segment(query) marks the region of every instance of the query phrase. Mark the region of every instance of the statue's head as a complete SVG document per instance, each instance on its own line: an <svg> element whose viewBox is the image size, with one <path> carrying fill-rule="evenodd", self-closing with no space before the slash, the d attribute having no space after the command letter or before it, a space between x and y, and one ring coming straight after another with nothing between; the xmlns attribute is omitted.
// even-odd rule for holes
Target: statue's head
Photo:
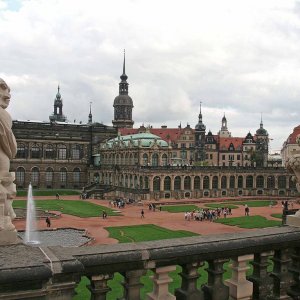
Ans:
<svg viewBox="0 0 300 300"><path fill-rule="evenodd" d="M1 108L6 109L8 107L10 100L11 96L10 93L10 89L4 80L0 78L0 107L3 107Z"/></svg>

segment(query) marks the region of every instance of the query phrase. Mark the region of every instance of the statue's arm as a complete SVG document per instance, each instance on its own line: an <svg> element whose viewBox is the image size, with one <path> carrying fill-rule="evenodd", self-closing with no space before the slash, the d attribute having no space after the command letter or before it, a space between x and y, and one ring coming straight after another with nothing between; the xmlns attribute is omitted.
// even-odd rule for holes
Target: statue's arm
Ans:
<svg viewBox="0 0 300 300"><path fill-rule="evenodd" d="M4 152L8 157L10 159L14 158L16 154L17 150L17 144L15 138L11 129L7 127L0 121L0 146Z"/></svg>

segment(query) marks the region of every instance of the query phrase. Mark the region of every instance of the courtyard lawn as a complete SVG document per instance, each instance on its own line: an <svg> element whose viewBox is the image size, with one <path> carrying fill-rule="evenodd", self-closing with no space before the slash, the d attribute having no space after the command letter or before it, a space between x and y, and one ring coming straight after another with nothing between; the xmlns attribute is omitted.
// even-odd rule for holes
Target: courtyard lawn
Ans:
<svg viewBox="0 0 300 300"><path fill-rule="evenodd" d="M271 214L271 216L275 218L282 219L282 214L278 213L279 214Z"/></svg>
<svg viewBox="0 0 300 300"><path fill-rule="evenodd" d="M79 195L81 192L78 190L73 190L57 189L53 189L41 190L33 189L33 195L36 196L54 196L54 198L57 193L61 196L70 195ZM22 197L27 196L28 191L26 190L18 190L17 192L17 196Z"/></svg>
<svg viewBox="0 0 300 300"><path fill-rule="evenodd" d="M166 211L172 213L189 212L193 211L194 210L198 210L199 208L198 206L194 205L170 205L168 206L160 206L162 207L162 211Z"/></svg>
<svg viewBox="0 0 300 300"><path fill-rule="evenodd" d="M263 200L259 200L255 201L251 200L253 201L240 201L232 203L230 204L237 205L243 205L243 206L247 204L249 208L250 207L263 207L270 206L271 201L273 205L276 205L277 203L277 201Z"/></svg>
<svg viewBox="0 0 300 300"><path fill-rule="evenodd" d="M198 234L186 231L177 231L171 230L151 224L144 225L126 226L112 227L108 227L104 228L109 232L109 237L117 239L121 243L136 242L149 241L184 237L197 236Z"/></svg>
<svg viewBox="0 0 300 300"><path fill-rule="evenodd" d="M248 216L229 218L230 217L225 218L221 218L215 221L215 222L220 223L227 225L233 226L237 226L241 228L250 228L248 229L257 228L264 228L269 227L280 226L281 225L281 221L273 220L269 220L264 217L257 215L253 216Z"/></svg>
<svg viewBox="0 0 300 300"><path fill-rule="evenodd" d="M205 204L205 207L212 208L218 208L225 207L233 209L237 209L238 207L238 206L224 202L222 203L213 203Z"/></svg>
<svg viewBox="0 0 300 300"><path fill-rule="evenodd" d="M117 216L121 214L116 212L111 209L103 206L94 204L86 201L76 200L35 200L35 206L44 210L62 211L62 213L76 216L81 217L99 217L102 213L104 209L109 216ZM18 208L26 208L27 201L23 200L14 200L13 207Z"/></svg>

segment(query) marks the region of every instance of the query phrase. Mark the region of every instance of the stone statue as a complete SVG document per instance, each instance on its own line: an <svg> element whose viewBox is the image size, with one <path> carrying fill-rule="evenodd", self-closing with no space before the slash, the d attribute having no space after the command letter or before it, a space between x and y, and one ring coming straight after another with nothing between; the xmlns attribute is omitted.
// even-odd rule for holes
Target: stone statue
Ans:
<svg viewBox="0 0 300 300"><path fill-rule="evenodd" d="M17 150L17 146L15 138L12 131L12 121L11 117L6 110L9 104L11 96L10 95L10 89L3 79L0 78L0 244L14 242L13 239L16 239L16 231L14 226L11 221L16 217L12 207L12 200L16 194L16 188L14 182L15 177L13 172L9 172L10 168L10 160L15 157Z"/></svg>

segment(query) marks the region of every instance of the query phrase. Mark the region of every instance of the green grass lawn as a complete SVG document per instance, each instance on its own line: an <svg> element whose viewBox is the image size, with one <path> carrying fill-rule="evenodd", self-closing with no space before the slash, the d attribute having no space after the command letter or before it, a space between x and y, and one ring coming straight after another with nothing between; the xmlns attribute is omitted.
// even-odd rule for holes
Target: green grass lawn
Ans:
<svg viewBox="0 0 300 300"><path fill-rule="evenodd" d="M117 239L121 243L136 242L149 241L166 239L177 238L187 237L194 236L198 235L198 234L186 231L175 231L171 230L151 224L144 225L129 226L109 227L104 228L109 232L109 237Z"/></svg>
<svg viewBox="0 0 300 300"><path fill-rule="evenodd" d="M189 212L193 211L194 209L197 210L199 209L199 207L195 205L171 205L167 206L162 206L162 211L167 211L171 213Z"/></svg>
<svg viewBox="0 0 300 300"><path fill-rule="evenodd" d="M35 200L35 206L44 210L48 210L61 211L62 213L76 216L81 217L98 217L102 215L102 211L105 210L109 216L115 216L120 214L115 212L111 209L103 206L94 204L86 201L76 200L56 200ZM25 208L28 202L24 200L13 200L13 207L17 208Z"/></svg>
<svg viewBox="0 0 300 300"><path fill-rule="evenodd" d="M42 190L33 189L33 195L36 196L55 196L57 193L62 196L67 195L79 195L81 192L78 190L57 189L52 189ZM28 191L26 190L18 190L16 195L22 197L27 196Z"/></svg>
<svg viewBox="0 0 300 300"><path fill-rule="evenodd" d="M279 226L281 225L281 221L273 220L269 220L264 217L257 215L253 216L248 216L229 218L230 217L225 218L221 218L215 221L215 222L225 224L225 225L236 226L243 228L250 228L248 229L255 228L263 228L268 227Z"/></svg>
<svg viewBox="0 0 300 300"><path fill-rule="evenodd" d="M240 201L232 203L230 204L237 205L243 205L247 204L249 208L250 207L262 207L269 206L272 201L273 205L277 204L277 201L263 200L259 200L257 201Z"/></svg>
<svg viewBox="0 0 300 300"><path fill-rule="evenodd" d="M271 214L272 217L282 219L282 214L278 213L279 214Z"/></svg>
<svg viewBox="0 0 300 300"><path fill-rule="evenodd" d="M233 209L237 209L238 207L239 206L227 203L223 202L225 203L213 203L205 204L205 207L212 208L218 208L225 207Z"/></svg>

